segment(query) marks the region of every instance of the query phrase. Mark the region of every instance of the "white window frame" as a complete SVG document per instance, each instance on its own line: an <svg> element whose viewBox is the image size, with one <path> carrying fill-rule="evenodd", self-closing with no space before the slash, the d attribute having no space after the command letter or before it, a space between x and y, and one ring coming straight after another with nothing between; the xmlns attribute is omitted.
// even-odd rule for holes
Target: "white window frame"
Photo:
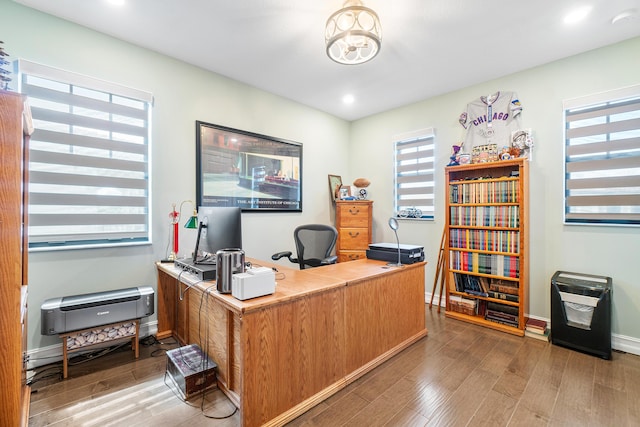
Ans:
<svg viewBox="0 0 640 427"><path fill-rule="evenodd" d="M394 176L394 214L396 218L402 219L425 220L435 220L435 131L432 127L394 136L393 141ZM417 217L412 215L411 208L418 208L421 214Z"/></svg>
<svg viewBox="0 0 640 427"><path fill-rule="evenodd" d="M640 85L633 86L563 101L564 135L564 214L563 220L565 225L640 226Z"/></svg>
<svg viewBox="0 0 640 427"><path fill-rule="evenodd" d="M29 140L29 251L35 251L140 245L151 244L151 113L153 97L150 93L75 73L20 59L17 63L20 91L28 97L35 130Z"/></svg>

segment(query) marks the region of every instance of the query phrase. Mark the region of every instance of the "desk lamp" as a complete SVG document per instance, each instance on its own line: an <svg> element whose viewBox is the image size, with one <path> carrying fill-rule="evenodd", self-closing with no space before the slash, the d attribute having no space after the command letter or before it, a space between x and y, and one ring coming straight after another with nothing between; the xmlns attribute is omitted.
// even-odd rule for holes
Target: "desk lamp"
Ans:
<svg viewBox="0 0 640 427"><path fill-rule="evenodd" d="M401 259L401 253L399 240L398 236L397 231L399 225L397 220L393 217L390 217L388 223L390 227L393 231L394 231L397 242L398 250L398 258L397 263L389 263L386 265L391 266L398 266L396 267L402 266Z"/></svg>
<svg viewBox="0 0 640 427"><path fill-rule="evenodd" d="M193 213L189 220L185 223L184 228L192 229L196 229L198 221L197 214L197 210L193 201L189 200L181 201L180 207L178 211L176 211L176 205L174 202L172 205L172 211L169 215L173 229L173 246L172 251L168 258L171 262L172 261L176 260L178 256L179 244L179 238L178 225L180 221L182 209L185 203L191 203L193 207Z"/></svg>

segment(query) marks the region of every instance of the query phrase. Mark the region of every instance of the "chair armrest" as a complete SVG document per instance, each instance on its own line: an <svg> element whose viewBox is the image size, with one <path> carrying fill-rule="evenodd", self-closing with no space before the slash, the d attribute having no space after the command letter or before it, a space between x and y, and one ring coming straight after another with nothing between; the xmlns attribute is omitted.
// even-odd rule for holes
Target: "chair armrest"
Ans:
<svg viewBox="0 0 640 427"><path fill-rule="evenodd" d="M321 261L321 265L325 265L334 264L336 263L338 258L336 255L332 255L332 256L326 258Z"/></svg>
<svg viewBox="0 0 640 427"><path fill-rule="evenodd" d="M282 258L282 257L286 257L291 261L292 252L290 251L282 251L284 252L279 252L272 255L272 260L278 260Z"/></svg>

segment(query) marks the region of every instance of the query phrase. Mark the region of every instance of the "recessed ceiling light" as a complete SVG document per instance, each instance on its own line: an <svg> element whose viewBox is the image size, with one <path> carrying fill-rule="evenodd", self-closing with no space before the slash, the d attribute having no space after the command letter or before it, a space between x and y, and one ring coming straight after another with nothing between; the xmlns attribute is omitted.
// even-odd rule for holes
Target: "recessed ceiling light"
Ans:
<svg viewBox="0 0 640 427"><path fill-rule="evenodd" d="M587 15L591 12L592 8L591 6L585 6L576 9L571 12L565 16L564 21L567 24L574 24L585 19Z"/></svg>
<svg viewBox="0 0 640 427"><path fill-rule="evenodd" d="M638 14L638 10L636 9L628 9L618 14L613 18L611 22L612 24L629 22L632 21L637 20L639 16Z"/></svg>
<svg viewBox="0 0 640 427"><path fill-rule="evenodd" d="M107 2L115 6L123 6L125 4L125 0L107 0Z"/></svg>
<svg viewBox="0 0 640 427"><path fill-rule="evenodd" d="M352 94L348 94L344 96L343 95L342 102L345 104L350 104L354 103L355 99L355 98Z"/></svg>

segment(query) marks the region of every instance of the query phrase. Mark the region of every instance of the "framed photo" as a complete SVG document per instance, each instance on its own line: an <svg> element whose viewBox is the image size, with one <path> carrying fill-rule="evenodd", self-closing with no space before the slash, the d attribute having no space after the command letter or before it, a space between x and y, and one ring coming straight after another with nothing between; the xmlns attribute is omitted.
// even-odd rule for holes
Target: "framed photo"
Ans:
<svg viewBox="0 0 640 427"><path fill-rule="evenodd" d="M328 175L329 184L329 188L332 199L334 202L340 198L340 190L342 186L342 183L341 176L333 175L329 174L331 175Z"/></svg>
<svg viewBox="0 0 640 427"><path fill-rule="evenodd" d="M340 199L344 199L351 196L351 186L347 185L343 185L340 187L339 196Z"/></svg>
<svg viewBox="0 0 640 427"><path fill-rule="evenodd" d="M302 144L272 137L198 121L196 121L196 206L224 206L239 207L244 211L302 211Z"/></svg>

